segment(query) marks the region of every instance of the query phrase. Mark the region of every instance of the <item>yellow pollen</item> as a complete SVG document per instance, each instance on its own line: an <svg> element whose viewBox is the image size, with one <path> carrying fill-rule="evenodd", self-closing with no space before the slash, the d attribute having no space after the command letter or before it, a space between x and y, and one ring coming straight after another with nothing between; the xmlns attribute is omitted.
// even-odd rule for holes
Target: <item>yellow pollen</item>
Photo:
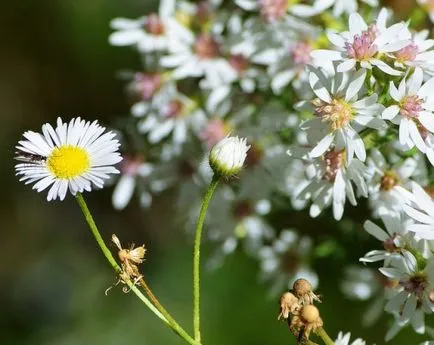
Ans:
<svg viewBox="0 0 434 345"><path fill-rule="evenodd" d="M343 127L351 121L353 117L354 111L351 105L342 99L333 99L331 103L326 103L319 99L315 99L312 103L315 108L315 114L323 120L321 121L328 123L332 131L334 131Z"/></svg>
<svg viewBox="0 0 434 345"><path fill-rule="evenodd" d="M90 165L90 160L87 151L82 148L76 146L68 145L64 145L66 146L56 147L51 153L47 160L47 166L50 171L58 178L63 179L70 179L75 177L85 172L89 169Z"/></svg>

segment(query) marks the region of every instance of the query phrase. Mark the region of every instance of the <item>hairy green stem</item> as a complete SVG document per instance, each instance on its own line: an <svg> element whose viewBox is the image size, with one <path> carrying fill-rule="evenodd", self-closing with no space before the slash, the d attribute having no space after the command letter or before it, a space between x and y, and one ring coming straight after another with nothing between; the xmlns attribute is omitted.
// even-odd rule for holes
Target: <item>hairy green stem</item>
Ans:
<svg viewBox="0 0 434 345"><path fill-rule="evenodd" d="M195 345L196 343L194 339L187 333L184 330L176 321L171 315L161 304L155 296L152 291L149 287L143 277L138 281L143 288L150 299L159 311L161 312L175 332L179 335L191 345Z"/></svg>
<svg viewBox="0 0 434 345"><path fill-rule="evenodd" d="M194 334L194 338L197 344L201 344L200 329L200 250L201 236L204 222L208 206L214 192L215 191L219 181L219 176L214 175L212 180L208 188L204 197L198 219L196 228L194 244L193 263L193 318Z"/></svg>
<svg viewBox="0 0 434 345"><path fill-rule="evenodd" d="M327 333L322 326L316 332L321 338L325 344L326 345L334 345L334 341L329 337Z"/></svg>
<svg viewBox="0 0 434 345"><path fill-rule="evenodd" d="M80 193L77 193L76 198L79 205L93 235L97 243L107 260L118 275L123 279L130 289L155 315L170 327L181 337L190 344L195 344L194 340L172 319L170 320L161 313L142 293L131 280L124 277L122 268L118 264L102 238L91 214L83 197Z"/></svg>

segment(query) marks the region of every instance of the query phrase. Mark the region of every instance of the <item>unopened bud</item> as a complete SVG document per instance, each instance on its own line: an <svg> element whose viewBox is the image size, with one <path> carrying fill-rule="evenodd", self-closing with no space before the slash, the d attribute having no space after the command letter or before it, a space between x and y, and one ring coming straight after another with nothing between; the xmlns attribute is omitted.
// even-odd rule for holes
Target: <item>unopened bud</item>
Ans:
<svg viewBox="0 0 434 345"><path fill-rule="evenodd" d="M237 174L241 171L249 149L250 147L247 143L246 139L241 139L237 137L226 137L217 143L211 150L209 157L209 163L215 174L228 178Z"/></svg>

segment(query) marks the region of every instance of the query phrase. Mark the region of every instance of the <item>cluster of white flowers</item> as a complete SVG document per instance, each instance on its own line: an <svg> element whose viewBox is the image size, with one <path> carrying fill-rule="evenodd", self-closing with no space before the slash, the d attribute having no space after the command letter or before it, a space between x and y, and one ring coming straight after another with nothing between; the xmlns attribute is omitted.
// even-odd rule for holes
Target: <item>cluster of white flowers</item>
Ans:
<svg viewBox="0 0 434 345"><path fill-rule="evenodd" d="M177 207L187 224L194 220L201 196L212 176L212 169L203 163L208 151L230 133L247 138L243 148L250 146L241 177L218 191L207 218L209 239L220 244L209 265L216 266L225 255L241 247L261 262L261 277L267 280L274 278L278 290L303 275L314 282L318 278L310 268L312 240L292 230L273 229L268 216L285 201L288 212L302 212L308 206L310 217L316 217L330 209L334 219L352 221L345 213L345 201L364 210L365 203L374 221L365 222L366 231L381 241L384 248L368 252L360 261L382 263L380 270L385 279L384 288L367 288L367 283L348 282L343 285L361 289L352 293L364 299L384 293L377 304L393 315L395 323L385 338L391 339L401 327L411 324L416 332L425 334L424 315L434 311L434 258L434 204L430 187L434 163L434 43L427 30L415 31L425 18L434 18L433 2L420 0L410 21L395 22L391 10L379 7L376 0L333 0L291 1L282 0L190 1L160 0L159 12L135 19L116 18L112 22L113 32L108 40L114 45L134 47L143 60L143 70L133 73L128 89L132 105L125 138L126 156L121 167L121 176L113 194L113 204L118 210L126 207L135 191L144 207L151 205L152 195L177 185L180 190ZM228 156L217 148L213 156ZM244 153L233 159L244 160ZM380 227L380 218L386 229Z"/></svg>

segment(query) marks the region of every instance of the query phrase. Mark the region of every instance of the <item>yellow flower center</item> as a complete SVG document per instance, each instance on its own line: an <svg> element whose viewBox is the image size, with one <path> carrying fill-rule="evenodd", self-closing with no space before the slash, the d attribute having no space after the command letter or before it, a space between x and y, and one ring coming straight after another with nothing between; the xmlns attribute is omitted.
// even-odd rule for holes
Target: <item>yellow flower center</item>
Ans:
<svg viewBox="0 0 434 345"><path fill-rule="evenodd" d="M58 178L63 179L70 179L75 177L83 173L89 169L90 165L90 160L87 151L82 148L76 146L68 145L64 145L66 146L56 147L47 159L47 166L50 171Z"/></svg>
<svg viewBox="0 0 434 345"><path fill-rule="evenodd" d="M315 109L315 115L322 119L322 121L328 123L330 127L333 131L341 128L348 124L353 118L354 111L351 105L342 99L333 99L331 103L327 103L319 99L313 99L312 103Z"/></svg>

